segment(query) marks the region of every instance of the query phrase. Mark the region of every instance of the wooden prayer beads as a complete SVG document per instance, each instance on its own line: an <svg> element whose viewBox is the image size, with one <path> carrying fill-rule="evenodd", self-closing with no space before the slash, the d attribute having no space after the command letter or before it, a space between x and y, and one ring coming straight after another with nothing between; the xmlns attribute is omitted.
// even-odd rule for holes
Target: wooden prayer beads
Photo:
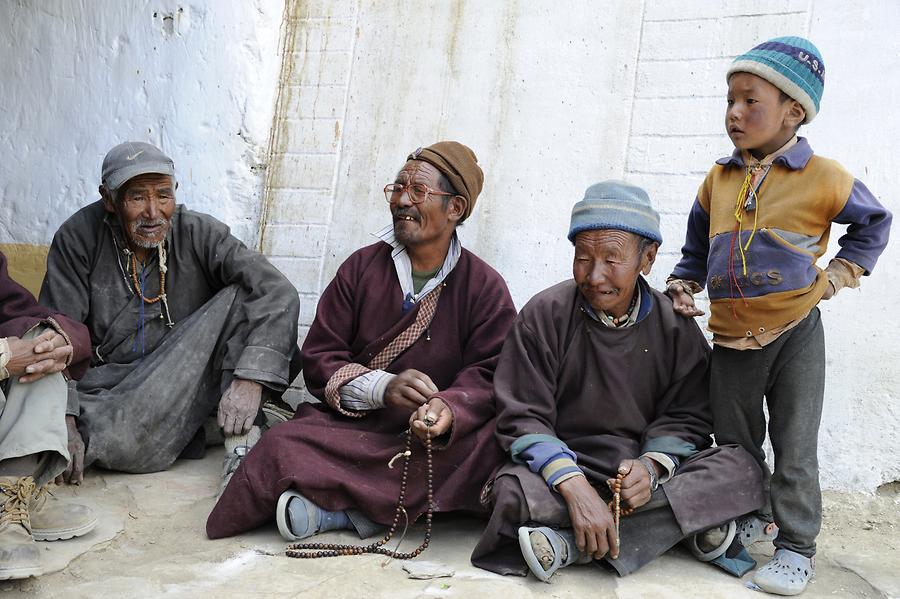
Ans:
<svg viewBox="0 0 900 599"><path fill-rule="evenodd" d="M366 546L347 544L315 543L300 543L289 545L286 549L286 556L303 559L368 554L379 554L402 560L413 559L422 553L430 544L432 530L433 510L433 488L432 443L430 427L435 423L427 417L424 422L428 428L425 441L427 477L427 508L425 520L426 524L424 539L418 548L410 552L401 552L383 547L395 536L401 514L405 512L404 503L408 477L408 470L411 454L412 429L407 430L404 453L399 454L404 460L399 496L394 518L387 534L380 540Z"/></svg>
<svg viewBox="0 0 900 599"><path fill-rule="evenodd" d="M135 291L145 304L153 304L158 302L165 298L166 294L165 275L165 268L160 265L159 274L159 279L160 291L157 297L151 298L145 297L137 275L137 261L135 256L132 252L131 257L131 269L132 281Z"/></svg>
<svg viewBox="0 0 900 599"><path fill-rule="evenodd" d="M613 484L613 499L609 502L608 506L612 513L616 531L616 543L620 548L619 522L621 518L629 515L634 512L634 508L630 507L621 508L621 488L622 482L628 473L619 472Z"/></svg>

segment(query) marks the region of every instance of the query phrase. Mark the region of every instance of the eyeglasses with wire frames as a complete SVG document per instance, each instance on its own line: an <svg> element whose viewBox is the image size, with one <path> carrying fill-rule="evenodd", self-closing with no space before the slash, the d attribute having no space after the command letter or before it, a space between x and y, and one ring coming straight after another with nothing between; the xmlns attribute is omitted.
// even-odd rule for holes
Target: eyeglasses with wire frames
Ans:
<svg viewBox="0 0 900 599"><path fill-rule="evenodd" d="M413 204L419 204L426 201L429 196L454 196L458 194L434 190L423 184L419 183L409 184L405 185L400 183L392 183L384 186L384 192L386 199L389 203L397 203L405 191Z"/></svg>

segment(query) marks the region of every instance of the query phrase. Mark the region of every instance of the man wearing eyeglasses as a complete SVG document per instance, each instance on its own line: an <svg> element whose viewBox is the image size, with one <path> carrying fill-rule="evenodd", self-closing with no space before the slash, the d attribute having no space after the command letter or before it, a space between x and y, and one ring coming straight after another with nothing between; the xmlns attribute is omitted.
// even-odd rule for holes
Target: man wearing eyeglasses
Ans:
<svg viewBox="0 0 900 599"><path fill-rule="evenodd" d="M434 443L434 511L483 511L479 489L503 458L494 438L492 380L502 343L516 313L503 277L461 245L455 230L470 215L483 185L483 174L471 149L456 142L442 142L412 152L394 180L384 188L393 223L377 234L379 241L350 255L320 298L316 316L301 351L306 388L323 403L300 405L294 419L271 429L249 454L234 475L208 519L207 532L211 539L234 535L275 519L280 533L288 540L301 539L327 530L354 529L364 539L392 522L400 485L400 469L388 470L388 463L403 447L403 433L409 428L421 440L429 429ZM410 523L427 510L427 481L424 449L413 445L404 504Z"/></svg>

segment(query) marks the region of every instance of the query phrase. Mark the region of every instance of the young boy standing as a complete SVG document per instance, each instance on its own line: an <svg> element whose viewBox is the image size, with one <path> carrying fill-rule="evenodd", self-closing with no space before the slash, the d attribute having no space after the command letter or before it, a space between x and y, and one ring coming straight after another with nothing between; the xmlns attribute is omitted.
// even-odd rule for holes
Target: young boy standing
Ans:
<svg viewBox="0 0 900 599"><path fill-rule="evenodd" d="M740 538L745 547L759 540L774 540L775 557L755 573L753 582L765 591L785 595L801 594L814 570L815 541L821 526L821 497L818 478L817 437L824 395L825 353L823 329L817 303L846 287L857 287L860 275L869 275L888 240L891 215L864 186L834 161L815 155L807 140L796 135L797 129L817 116L824 85L824 63L816 46L801 37L779 37L759 45L735 60L728 71L726 130L736 149L731 156L718 160L706 177L690 213L683 255L667 284L677 312L687 316L701 315L692 298L705 281L711 303L709 326L714 335L710 390L717 444L741 444L762 465L771 505L740 522ZM841 249L824 271L815 262L825 253L832 222L851 225L839 241ZM775 456L775 471L769 476L762 447L766 435L763 396L769 411L768 430Z"/></svg>

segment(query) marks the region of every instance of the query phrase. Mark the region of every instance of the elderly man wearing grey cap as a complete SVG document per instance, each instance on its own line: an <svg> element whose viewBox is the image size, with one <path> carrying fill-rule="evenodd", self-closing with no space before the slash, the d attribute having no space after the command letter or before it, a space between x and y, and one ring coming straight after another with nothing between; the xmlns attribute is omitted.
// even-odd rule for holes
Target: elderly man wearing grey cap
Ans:
<svg viewBox="0 0 900 599"><path fill-rule="evenodd" d="M103 160L100 199L79 210L60 227L51 244L40 302L89 326L92 348L91 367L79 383L70 383L67 419L71 460L64 477L70 484L82 481L83 469L93 464L109 469L137 473L158 471L169 467L177 457L200 457L206 447L204 421L215 412L230 454L241 456L259 435L259 409L264 395L282 392L291 381L290 362L296 353L299 298L292 284L260 254L245 247L219 220L177 204L174 162L154 145L131 141L112 148ZM237 466L226 456L226 475Z"/></svg>
<svg viewBox="0 0 900 599"><path fill-rule="evenodd" d="M641 275L649 274L662 239L657 216L645 191L627 183L608 181L591 186L573 209L568 239L574 244L573 278L537 294L520 312L505 343L494 378L498 414L497 437L510 459L484 490L493 506L492 517L471 558L474 565L503 574L526 575L528 571L546 582L560 567L602 559L620 575L631 573L686 538L699 557L737 573L749 557L734 537L734 526L720 526L758 507L762 501L759 469L744 450L734 447L710 448L711 419L707 391L708 345L696 324L673 315L671 299L649 287ZM613 487L620 486L621 524L614 522Z"/></svg>

